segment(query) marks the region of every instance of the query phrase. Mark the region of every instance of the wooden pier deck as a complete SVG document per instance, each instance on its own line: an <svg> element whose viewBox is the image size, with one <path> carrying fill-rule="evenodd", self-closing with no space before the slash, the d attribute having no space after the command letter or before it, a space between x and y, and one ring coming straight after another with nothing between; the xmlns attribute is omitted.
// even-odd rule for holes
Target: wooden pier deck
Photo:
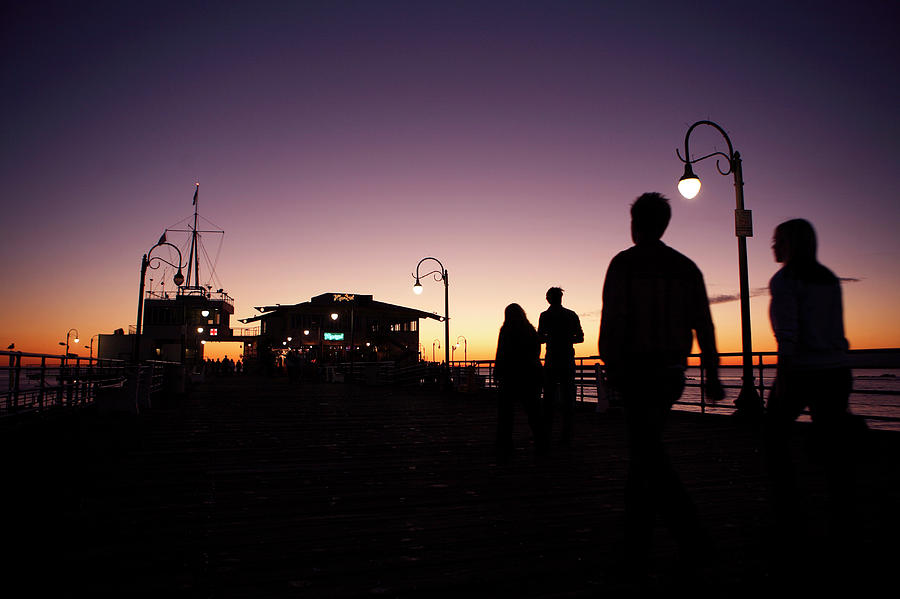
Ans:
<svg viewBox="0 0 900 599"><path fill-rule="evenodd" d="M674 590L681 583L698 592L698 579L685 581L683 564L695 562L709 596L746 595L769 591L784 582L773 580L767 552L768 504L759 431L737 427L731 418L674 412L667 436L672 457L697 504L716 549L711 557L680 556L664 528L655 533L651 580L638 588L619 575L626 455L621 414L580 411L575 445L536 462L523 414L516 415L516 452L510 464L497 464L492 451L496 413L490 396L323 384L288 385L287 380L232 377L201 384L180 404L156 407L138 417L102 417L89 413L21 418L1 424L4 459L4 596L53 596L246 597L591 597ZM895 561L900 493L900 434L870 430L859 485L858 543L840 563L859 584L889 581ZM808 494L812 547L823 547L825 499L821 468L805 458L803 434L796 442L801 485ZM803 586L818 573L803 568L794 581Z"/></svg>

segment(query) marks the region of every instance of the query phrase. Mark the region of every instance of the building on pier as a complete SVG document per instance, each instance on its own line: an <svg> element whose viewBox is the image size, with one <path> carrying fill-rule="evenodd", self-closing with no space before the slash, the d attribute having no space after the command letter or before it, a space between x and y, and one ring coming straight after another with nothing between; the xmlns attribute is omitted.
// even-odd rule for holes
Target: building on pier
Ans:
<svg viewBox="0 0 900 599"><path fill-rule="evenodd" d="M285 354L292 351L302 354L306 360L327 363L347 361L379 361L414 362L420 359L419 348L419 320L426 319L442 320L438 315L411 308L374 300L372 295L340 293L323 293L305 302L289 305L278 304L256 307L260 314L239 320L245 324L257 323L258 333L255 337L242 337L245 343L244 356L249 359L259 358L267 354Z"/></svg>

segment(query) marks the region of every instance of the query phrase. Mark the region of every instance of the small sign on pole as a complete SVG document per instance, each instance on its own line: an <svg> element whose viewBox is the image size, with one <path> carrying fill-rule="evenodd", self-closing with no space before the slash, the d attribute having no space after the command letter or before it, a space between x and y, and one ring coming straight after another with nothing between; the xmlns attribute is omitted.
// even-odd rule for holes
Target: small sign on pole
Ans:
<svg viewBox="0 0 900 599"><path fill-rule="evenodd" d="M752 214L752 210L736 209L735 212L735 234L739 237L753 237Z"/></svg>

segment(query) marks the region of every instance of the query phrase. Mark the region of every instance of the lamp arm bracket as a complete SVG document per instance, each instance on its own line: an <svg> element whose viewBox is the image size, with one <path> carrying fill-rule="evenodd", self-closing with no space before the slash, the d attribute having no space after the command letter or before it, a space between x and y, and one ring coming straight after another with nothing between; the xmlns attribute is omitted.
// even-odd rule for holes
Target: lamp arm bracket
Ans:
<svg viewBox="0 0 900 599"><path fill-rule="evenodd" d="M421 259L417 265L416 271L417 275L419 273L419 269L422 263L429 260L433 260L439 265L440 269L439 271L432 271L434 272L438 272L442 274L445 270L443 265L437 258L431 257L427 257L422 259ZM428 273L429 275L433 273ZM425 275L423 276L429 276ZM441 279L436 279L439 280Z"/></svg>
<svg viewBox="0 0 900 599"><path fill-rule="evenodd" d="M154 264L154 260L159 261L157 262L162 262L174 268L182 268L182 266L173 263L163 258L156 256L154 256L148 259L147 264L148 268L155 270L159 268L159 264Z"/></svg>
<svg viewBox="0 0 900 599"><path fill-rule="evenodd" d="M684 142L685 151L683 157L677 148L675 152L681 161L687 164L692 164L714 156L719 156L723 158L727 161L728 167L726 170L722 170L719 159L716 160L717 170L723 175L728 175L734 171L734 161L735 153L730 138L721 126L711 121L705 120L701 120L696 122L689 127L685 136L685 144ZM704 125L709 126L717 130L724 138L728 146L728 153L717 151L696 159L690 159L689 144L689 137L693 130L700 125Z"/></svg>
<svg viewBox="0 0 900 599"><path fill-rule="evenodd" d="M434 270L424 274L418 274L420 273L412 274L413 278L418 279L433 275L435 281L442 281L444 278L443 272L439 270Z"/></svg>
<svg viewBox="0 0 900 599"><path fill-rule="evenodd" d="M151 268L159 268L150 265L151 260L159 260L175 268L183 268L188 265L181 265L182 258L183 256L181 250L176 246L169 242L163 241L156 244L147 252L146 256L148 256L147 260L148 264ZM150 256L155 249L164 245L169 246L177 252L179 259L179 264L173 264L164 258L157 256Z"/></svg>
<svg viewBox="0 0 900 599"><path fill-rule="evenodd" d="M729 167L725 171L721 168L719 159L716 160L717 170L723 175L729 175L733 170L733 166L732 168L733 161L732 157L720 151L713 152L702 157L690 160L684 159L678 149L676 149L676 155L683 163L690 164L694 164L711 157L718 156L725 159Z"/></svg>

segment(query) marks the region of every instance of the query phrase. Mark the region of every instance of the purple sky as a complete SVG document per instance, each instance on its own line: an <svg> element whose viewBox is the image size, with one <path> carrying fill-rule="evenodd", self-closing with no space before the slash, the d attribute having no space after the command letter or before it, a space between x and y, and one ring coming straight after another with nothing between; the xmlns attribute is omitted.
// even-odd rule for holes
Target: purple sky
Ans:
<svg viewBox="0 0 900 599"><path fill-rule="evenodd" d="M627 204L643 191L656 190L673 198L673 222L664 240L693 258L704 272L711 297L735 294L738 286L732 178L720 176L709 159L695 167L705 186L692 203L680 199L674 186L683 169L674 154L691 122L708 118L725 127L744 159L746 208L753 209L755 236L749 240L751 288L764 288L775 268L769 248L772 228L786 218L807 217L819 231L821 261L851 281L844 285L848 336L853 347L900 347L898 276L900 205L894 181L900 153L897 2L697 2L490 2L367 2L201 3L7 2L0 16L3 138L0 175L4 291L0 295L0 343L28 351L53 351L71 326L84 337L134 324L140 259L164 229L190 214L194 181L200 181L201 214L226 231L222 248L211 238L206 248L219 258L213 288L224 287L235 299L236 317L251 316L255 305L304 301L322 292L372 293L378 299L442 313L442 289L432 280L421 297L410 294L411 271L423 256L438 256L451 273L451 336L466 335L470 357L491 357L505 304L518 301L536 323L547 286L565 287L564 303L581 313L587 339L578 354L594 355L603 277L610 257L629 245ZM722 351L739 350L738 302L723 302L713 307ZM772 349L764 293L752 301L755 349ZM714 130L698 130L690 142L695 156L726 147ZM426 346L444 334L436 322L421 332Z"/></svg>

